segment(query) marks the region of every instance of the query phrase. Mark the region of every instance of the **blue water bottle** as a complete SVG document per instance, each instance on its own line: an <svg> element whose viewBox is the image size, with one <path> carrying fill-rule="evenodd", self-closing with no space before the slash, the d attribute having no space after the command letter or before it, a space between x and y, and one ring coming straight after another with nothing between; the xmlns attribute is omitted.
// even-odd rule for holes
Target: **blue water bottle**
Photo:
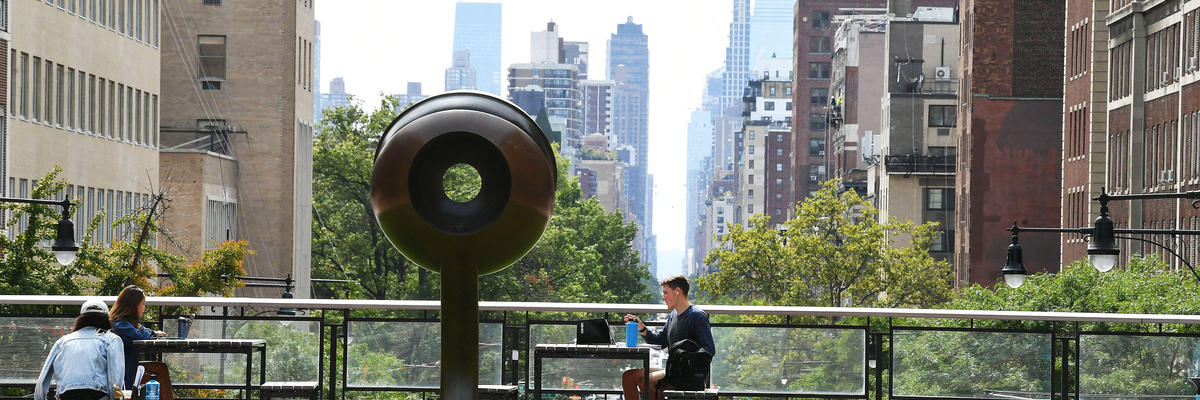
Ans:
<svg viewBox="0 0 1200 400"><path fill-rule="evenodd" d="M156 380L156 375L151 374L149 381L144 385L143 391L144 397L143 395L144 400L160 400L160 384Z"/></svg>
<svg viewBox="0 0 1200 400"><path fill-rule="evenodd" d="M626 323L626 347L636 347L638 343L637 337L638 333L638 321L631 320Z"/></svg>

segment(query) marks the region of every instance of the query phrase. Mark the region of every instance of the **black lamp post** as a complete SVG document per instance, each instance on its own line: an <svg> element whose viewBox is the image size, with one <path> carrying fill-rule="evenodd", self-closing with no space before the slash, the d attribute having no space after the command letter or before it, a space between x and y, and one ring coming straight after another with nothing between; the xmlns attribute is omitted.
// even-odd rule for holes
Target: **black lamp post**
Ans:
<svg viewBox="0 0 1200 400"><path fill-rule="evenodd" d="M1160 234L1175 236L1200 236L1200 230L1156 229L1115 229L1113 221L1109 216L1108 202L1115 200L1119 201L1153 199L1185 199L1192 200L1192 207L1200 209L1200 191L1121 195L1108 195L1102 187L1100 196L1093 199L1101 204L1100 215L1094 222L1093 227L1069 228L1042 228L1020 227L1014 222L1013 226L1007 229L1012 232L1012 241L1008 248L1006 265L1002 270L1006 283L1013 288L1020 287L1027 273L1023 265L1021 249L1017 237L1020 231L1063 233L1077 233L1083 235L1089 242L1087 253L1093 266L1101 272L1107 272L1116 265L1120 252L1115 239L1135 240L1161 248L1181 261L1200 282L1200 273L1181 255L1163 244L1133 236L1117 236L1117 234L1139 235Z"/></svg>
<svg viewBox="0 0 1200 400"><path fill-rule="evenodd" d="M52 200L28 199L0 197L0 202L33 204L54 205L61 207L62 211L61 217L57 224L56 231L56 239L51 248L55 255L57 261L62 265L69 265L75 260L78 247L74 239L75 235L73 223L70 218L70 206L71 208L70 196L64 196L64 199L60 201Z"/></svg>

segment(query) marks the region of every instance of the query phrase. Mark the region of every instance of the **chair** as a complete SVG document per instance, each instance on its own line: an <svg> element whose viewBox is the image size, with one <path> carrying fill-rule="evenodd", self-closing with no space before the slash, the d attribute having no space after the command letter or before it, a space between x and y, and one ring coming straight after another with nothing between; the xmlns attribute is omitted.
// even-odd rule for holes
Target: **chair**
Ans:
<svg viewBox="0 0 1200 400"><path fill-rule="evenodd" d="M160 400L173 400L173 392L170 375L167 365L161 362L147 361L143 361L139 364L146 370L139 384L143 384L149 381L151 374L156 375L156 380L160 385Z"/></svg>

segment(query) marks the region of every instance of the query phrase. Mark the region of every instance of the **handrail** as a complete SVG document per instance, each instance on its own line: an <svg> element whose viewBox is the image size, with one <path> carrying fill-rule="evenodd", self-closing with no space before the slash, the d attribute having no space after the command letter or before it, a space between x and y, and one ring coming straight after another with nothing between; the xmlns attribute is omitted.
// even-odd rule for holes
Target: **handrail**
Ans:
<svg viewBox="0 0 1200 400"><path fill-rule="evenodd" d="M932 309L834 307L700 305L709 314L766 315L793 316L900 318L1006 320L1126 323L1200 324L1200 315L1094 313ZM288 299L221 297L147 297L147 306L231 306L273 308L283 307L336 310L373 309L406 310L439 310L439 301L419 300L355 300L333 299ZM584 313L658 313L666 311L663 304L630 304L511 302L482 301L479 305L480 311L559 312ZM20 295L0 295L0 305L77 305L94 296ZM100 297L110 304L115 301L115 296Z"/></svg>

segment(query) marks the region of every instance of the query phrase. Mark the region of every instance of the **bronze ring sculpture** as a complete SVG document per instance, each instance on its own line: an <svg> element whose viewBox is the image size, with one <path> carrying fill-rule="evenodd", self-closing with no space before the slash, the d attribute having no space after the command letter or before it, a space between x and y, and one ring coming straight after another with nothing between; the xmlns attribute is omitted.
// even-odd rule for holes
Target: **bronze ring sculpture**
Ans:
<svg viewBox="0 0 1200 400"><path fill-rule="evenodd" d="M555 157L546 136L527 114L511 103L481 92L456 91L434 96L414 104L394 119L378 143L371 180L371 200L377 221L390 242L410 260L427 269L441 273L442 345L441 384L443 399L475 399L478 376L478 316L478 277L505 269L526 254L542 235L553 209L557 171ZM450 199L443 185L443 175L455 164L467 164L477 171L482 181L478 195L462 202Z"/></svg>

